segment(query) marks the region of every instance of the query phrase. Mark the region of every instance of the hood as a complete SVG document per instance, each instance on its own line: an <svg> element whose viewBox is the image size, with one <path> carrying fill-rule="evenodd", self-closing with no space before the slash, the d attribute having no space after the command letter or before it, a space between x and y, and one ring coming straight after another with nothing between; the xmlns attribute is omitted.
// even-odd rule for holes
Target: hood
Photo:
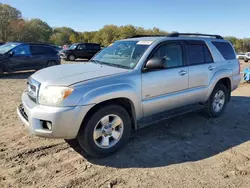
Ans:
<svg viewBox="0 0 250 188"><path fill-rule="evenodd" d="M98 78L100 77L104 77L122 73L127 72L129 70L120 68L92 63L84 63L82 64L69 64L59 65L43 69L33 74L32 77L33 78L37 81L41 83L45 83L49 85L56 85L67 86L80 82Z"/></svg>

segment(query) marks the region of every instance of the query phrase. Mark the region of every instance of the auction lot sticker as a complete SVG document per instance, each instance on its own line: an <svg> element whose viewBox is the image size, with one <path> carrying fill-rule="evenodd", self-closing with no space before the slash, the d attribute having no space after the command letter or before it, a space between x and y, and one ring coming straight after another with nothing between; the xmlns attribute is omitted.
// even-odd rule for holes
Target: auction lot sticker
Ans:
<svg viewBox="0 0 250 188"><path fill-rule="evenodd" d="M140 41L136 44L139 45L150 45L154 42L152 41Z"/></svg>

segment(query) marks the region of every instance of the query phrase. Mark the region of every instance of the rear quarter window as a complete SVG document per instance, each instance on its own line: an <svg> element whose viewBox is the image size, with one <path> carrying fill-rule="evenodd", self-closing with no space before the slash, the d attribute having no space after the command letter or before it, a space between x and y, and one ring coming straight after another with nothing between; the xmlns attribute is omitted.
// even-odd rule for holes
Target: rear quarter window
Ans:
<svg viewBox="0 0 250 188"><path fill-rule="evenodd" d="M212 42L212 44L216 47L223 57L227 60L231 60L236 59L236 56L232 47L231 44L230 44L227 42Z"/></svg>

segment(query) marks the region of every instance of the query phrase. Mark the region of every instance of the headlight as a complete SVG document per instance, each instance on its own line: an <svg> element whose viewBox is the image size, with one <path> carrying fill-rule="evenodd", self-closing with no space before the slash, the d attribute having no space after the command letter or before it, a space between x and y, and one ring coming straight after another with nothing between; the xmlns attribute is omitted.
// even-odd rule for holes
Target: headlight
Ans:
<svg viewBox="0 0 250 188"><path fill-rule="evenodd" d="M48 86L43 89L39 91L39 103L43 105L54 106L61 102L62 101L66 98L72 93L74 89L69 87L62 87L52 86Z"/></svg>

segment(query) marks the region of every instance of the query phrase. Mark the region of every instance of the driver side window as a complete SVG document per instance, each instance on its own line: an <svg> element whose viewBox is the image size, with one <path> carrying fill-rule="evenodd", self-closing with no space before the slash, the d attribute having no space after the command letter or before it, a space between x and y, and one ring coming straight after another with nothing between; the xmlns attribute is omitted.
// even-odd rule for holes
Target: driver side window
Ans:
<svg viewBox="0 0 250 188"><path fill-rule="evenodd" d="M170 68L181 67L183 64L183 59L182 48L181 43L167 43L162 45L156 50L156 51L152 57L159 58L159 59L163 59L165 64L166 68Z"/></svg>
<svg viewBox="0 0 250 188"><path fill-rule="evenodd" d="M21 45L17 46L17 47L13 49L14 55L14 57L19 56L27 56L31 55L30 49L28 45Z"/></svg>

